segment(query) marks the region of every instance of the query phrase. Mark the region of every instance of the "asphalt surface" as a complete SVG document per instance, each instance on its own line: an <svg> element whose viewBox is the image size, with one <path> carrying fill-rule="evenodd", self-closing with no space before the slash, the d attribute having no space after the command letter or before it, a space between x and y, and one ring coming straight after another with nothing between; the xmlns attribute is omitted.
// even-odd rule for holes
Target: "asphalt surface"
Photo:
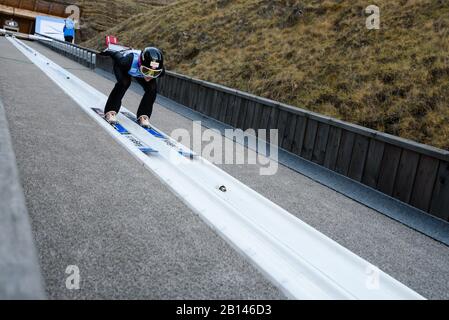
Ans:
<svg viewBox="0 0 449 320"><path fill-rule="evenodd" d="M280 299L285 297L181 202L161 183L120 146L70 99L8 42L0 37L1 65L0 94L3 98L35 237L47 293L50 298L59 299ZM80 271L80 290L67 290L65 269L70 265L76 265Z"/></svg>
<svg viewBox="0 0 449 320"><path fill-rule="evenodd" d="M12 136L46 281L51 297L184 297L204 298L253 296L282 298L282 296L236 255L150 174L137 166L134 160L86 116L80 109L33 66L0 58L0 62L7 72L0 74L0 91L9 118ZM449 299L449 248L377 212L283 166L272 176L259 176L260 165L219 165L222 169L339 243L426 297L432 299ZM109 94L115 83L36 43L30 45L105 94ZM192 132L192 121L161 106L156 104L151 122L167 134L180 127ZM63 283L65 266L82 259L86 266L87 283L83 293L67 293ZM134 113L142 96L130 89L122 102ZM26 60L21 54L0 38L1 55ZM174 265L180 274L179 266L184 266L181 280L175 281L170 271ZM208 253L203 264L191 259L194 252ZM150 289L141 287L146 281L159 283ZM150 250L164 251L159 257L149 254ZM234 285L238 290L228 291L218 284L223 284L228 288ZM197 274L205 275L202 283L198 284ZM139 285L129 279L140 279ZM185 236L192 241L187 246ZM67 130L67 122L73 130ZM172 257L163 262L163 257Z"/></svg>
<svg viewBox="0 0 449 320"><path fill-rule="evenodd" d="M0 300L5 299L41 299L45 298L42 280L37 260L37 255L29 221L29 217L20 181L18 175L18 170L9 132L9 127L6 118L4 107L0 96Z"/></svg>
<svg viewBox="0 0 449 320"><path fill-rule="evenodd" d="M328 169L291 153L282 149L278 149L278 160L282 165L319 183L384 215L434 239L449 247L449 224L448 222L425 213L420 210L349 178L345 176L336 174L332 171ZM181 115L186 118L192 121L200 121L204 127L218 131L221 135L225 135L226 130L233 130L233 127L186 107L167 98L159 95L156 101L163 107ZM108 79L114 80L114 75L98 69L95 71ZM267 148L263 143L261 146L257 146L249 147L253 150ZM141 93L141 89L132 86L131 89ZM248 146L248 142L242 142L238 144Z"/></svg>

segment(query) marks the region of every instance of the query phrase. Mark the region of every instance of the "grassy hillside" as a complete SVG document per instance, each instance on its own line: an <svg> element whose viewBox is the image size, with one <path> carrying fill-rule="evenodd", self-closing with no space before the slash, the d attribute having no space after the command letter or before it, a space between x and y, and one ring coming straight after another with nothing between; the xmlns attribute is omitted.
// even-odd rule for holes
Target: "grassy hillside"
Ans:
<svg viewBox="0 0 449 320"><path fill-rule="evenodd" d="M381 30L366 30L364 9L370 2L359 0L322 1L308 0L297 1L281 0L181 0L167 6L151 8L132 17L107 32L118 35L121 42L138 48L151 44L161 47L168 58L169 69L195 77L219 83L386 132L449 150L449 1L439 0L400 0L396 1L378 0L374 2L381 8ZM103 34L85 43L98 48L103 40Z"/></svg>
<svg viewBox="0 0 449 320"><path fill-rule="evenodd" d="M94 37L99 33L111 28L124 21L128 18L156 6L161 6L172 2L175 0L100 0L96 1L86 0L54 0L56 1L47 0L50 2L63 3L69 5L74 4L80 7L81 11L81 27L80 31L81 41L85 41Z"/></svg>

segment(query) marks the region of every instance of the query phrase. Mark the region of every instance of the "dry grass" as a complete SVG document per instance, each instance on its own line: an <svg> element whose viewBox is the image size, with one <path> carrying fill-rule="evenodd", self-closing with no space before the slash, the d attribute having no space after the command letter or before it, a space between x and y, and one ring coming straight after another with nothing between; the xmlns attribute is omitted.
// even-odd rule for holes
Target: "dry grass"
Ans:
<svg viewBox="0 0 449 320"><path fill-rule="evenodd" d="M128 18L156 6L165 5L174 1L175 0L100 0L96 1L88 0L54 0L56 1L47 0L50 2L64 3L68 5L74 4L80 7L81 11L81 29L80 31L81 41L85 41L92 38L124 21Z"/></svg>
<svg viewBox="0 0 449 320"><path fill-rule="evenodd" d="M118 35L123 43L136 47L152 44L162 48L167 57L169 69L325 114L375 129L439 147L449 149L449 107L447 99L449 92L449 2L441 0L377 0L376 4L381 8L381 30L367 30L365 26L367 1L358 0L323 1L307 0L300 1L278 0L182 0L163 7L150 7L106 32ZM100 47L103 42L103 34L87 42L89 46ZM298 15L298 8L302 9L303 15Z"/></svg>

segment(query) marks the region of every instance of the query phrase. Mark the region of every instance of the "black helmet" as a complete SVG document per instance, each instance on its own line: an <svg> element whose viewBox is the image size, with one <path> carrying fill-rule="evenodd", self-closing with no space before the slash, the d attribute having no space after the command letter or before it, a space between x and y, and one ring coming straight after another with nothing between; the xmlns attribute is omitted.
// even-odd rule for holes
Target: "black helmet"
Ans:
<svg viewBox="0 0 449 320"><path fill-rule="evenodd" d="M141 65L140 70L144 76L148 77L155 78L159 77L162 73L164 69L163 55L161 51L157 48L153 47L147 47L142 51L140 61L141 59Z"/></svg>

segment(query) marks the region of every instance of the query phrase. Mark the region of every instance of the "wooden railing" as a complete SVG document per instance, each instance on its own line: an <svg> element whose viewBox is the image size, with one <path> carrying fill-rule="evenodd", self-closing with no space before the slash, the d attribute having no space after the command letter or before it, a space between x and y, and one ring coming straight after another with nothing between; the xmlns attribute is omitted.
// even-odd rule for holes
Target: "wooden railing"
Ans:
<svg viewBox="0 0 449 320"><path fill-rule="evenodd" d="M279 129L279 146L284 149L303 158L364 184L443 220L449 221L449 152L325 116L215 84L191 78L169 71L159 82L159 93L164 96L199 112L236 128L245 129Z"/></svg>

